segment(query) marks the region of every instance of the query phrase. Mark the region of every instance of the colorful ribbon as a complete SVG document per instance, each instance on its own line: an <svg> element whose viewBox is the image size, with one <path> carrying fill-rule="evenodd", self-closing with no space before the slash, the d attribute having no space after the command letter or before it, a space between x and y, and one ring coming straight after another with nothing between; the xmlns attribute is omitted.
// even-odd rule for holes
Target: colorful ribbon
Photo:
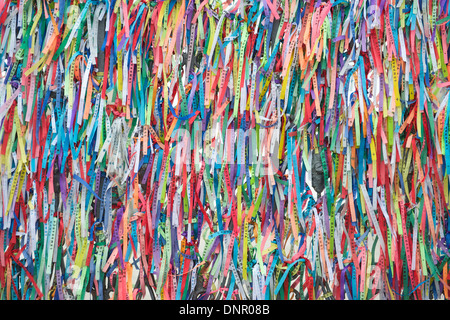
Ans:
<svg viewBox="0 0 450 320"><path fill-rule="evenodd" d="M448 221L450 157L449 43L450 7L448 0L287 1L256 0L76 1L0 0L0 143L0 209L0 299L17 300L114 299L239 299L357 299L449 299L450 225Z"/></svg>

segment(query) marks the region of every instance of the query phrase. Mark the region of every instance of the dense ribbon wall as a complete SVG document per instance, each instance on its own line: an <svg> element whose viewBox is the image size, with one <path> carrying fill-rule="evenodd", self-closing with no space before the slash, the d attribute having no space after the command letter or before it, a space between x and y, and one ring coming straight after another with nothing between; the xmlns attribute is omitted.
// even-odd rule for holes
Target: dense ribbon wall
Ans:
<svg viewBox="0 0 450 320"><path fill-rule="evenodd" d="M0 299L9 299L361 299L447 299L450 242L448 216L450 156L449 0L371 0L349 1L258 0L219 1L215 0L119 1L84 1L0 0L1 47L0 118L1 159L0 208Z"/></svg>

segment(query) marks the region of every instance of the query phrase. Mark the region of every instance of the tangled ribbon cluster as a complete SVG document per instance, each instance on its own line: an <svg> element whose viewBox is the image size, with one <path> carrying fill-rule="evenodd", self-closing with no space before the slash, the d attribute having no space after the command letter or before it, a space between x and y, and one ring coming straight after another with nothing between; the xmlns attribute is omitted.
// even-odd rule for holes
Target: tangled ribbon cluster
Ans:
<svg viewBox="0 0 450 320"><path fill-rule="evenodd" d="M0 299L22 300L105 299L241 299L449 299L450 224L448 220L450 157L449 0L359 0L355 1L253 0L178 0L150 1L96 0L0 0L0 143Z"/></svg>

